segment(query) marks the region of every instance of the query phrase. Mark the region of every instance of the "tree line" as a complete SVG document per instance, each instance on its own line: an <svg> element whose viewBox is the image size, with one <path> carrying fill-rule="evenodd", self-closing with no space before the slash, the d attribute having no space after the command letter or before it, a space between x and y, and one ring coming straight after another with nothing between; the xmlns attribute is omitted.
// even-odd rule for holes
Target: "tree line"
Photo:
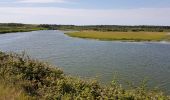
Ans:
<svg viewBox="0 0 170 100"><path fill-rule="evenodd" d="M22 29L22 28L26 29L31 28L41 28L51 30L76 30L81 31L85 30L98 31L112 31L129 32L129 31L134 32L146 31L147 32L170 32L170 26L162 26L146 25L131 26L125 25L65 25L49 24L30 24L14 23L0 23L0 30L4 30L8 28L18 28Z"/></svg>
<svg viewBox="0 0 170 100"><path fill-rule="evenodd" d="M100 31L117 31L126 32L130 31L135 32L143 31L152 32L170 32L170 26L152 26L146 25L132 26L116 25L81 25L83 26L77 25L78 26L74 25L56 25L52 24L54 25L46 24L43 24L39 25L39 26L50 29L59 30L80 30L78 31L85 30Z"/></svg>

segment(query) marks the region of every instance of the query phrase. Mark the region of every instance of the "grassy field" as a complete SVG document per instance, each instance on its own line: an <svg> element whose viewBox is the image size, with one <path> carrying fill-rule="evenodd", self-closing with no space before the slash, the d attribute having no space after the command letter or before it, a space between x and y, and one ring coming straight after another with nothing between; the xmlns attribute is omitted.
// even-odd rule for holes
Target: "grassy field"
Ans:
<svg viewBox="0 0 170 100"><path fill-rule="evenodd" d="M125 41L160 41L164 40L168 41L169 39L169 37L170 35L165 32L107 32L91 31L79 31L81 32L77 32L65 33L68 35L72 37L86 38L91 39L107 40L110 41L118 40Z"/></svg>

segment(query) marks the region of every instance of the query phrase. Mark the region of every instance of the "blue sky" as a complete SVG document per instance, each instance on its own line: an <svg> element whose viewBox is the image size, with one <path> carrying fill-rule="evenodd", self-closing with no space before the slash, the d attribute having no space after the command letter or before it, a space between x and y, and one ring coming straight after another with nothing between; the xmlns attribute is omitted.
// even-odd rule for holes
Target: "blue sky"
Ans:
<svg viewBox="0 0 170 100"><path fill-rule="evenodd" d="M52 24L66 24L87 25L105 24L118 25L170 25L170 0L0 0L0 22L15 22L24 23L39 24L43 23Z"/></svg>

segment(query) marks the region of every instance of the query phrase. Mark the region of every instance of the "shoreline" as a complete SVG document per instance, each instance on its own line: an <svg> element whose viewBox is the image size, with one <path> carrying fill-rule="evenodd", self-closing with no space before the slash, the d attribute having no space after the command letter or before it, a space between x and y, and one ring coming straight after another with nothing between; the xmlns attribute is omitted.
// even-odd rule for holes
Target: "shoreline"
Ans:
<svg viewBox="0 0 170 100"><path fill-rule="evenodd" d="M15 31L8 31L0 32L0 36L2 34L14 33L17 33L22 32L20 33L25 32L30 32L37 31L46 30L44 29L40 29L36 30L27 30L23 31L25 30Z"/></svg>
<svg viewBox="0 0 170 100"><path fill-rule="evenodd" d="M167 94L163 91L159 90L155 91L155 89L149 89L145 86L146 84L144 80L142 81L142 85L132 86L128 88L123 88L121 84L119 84L117 80L112 79L114 80L109 84L111 85L101 85L101 83L96 80L89 79L87 80L72 76L66 75L63 70L62 70L56 66L48 64L48 63L35 59L32 58L27 55L23 54L9 53L1 52L0 50L0 62L3 62L1 67L2 67L1 70L4 71L8 70L6 73L0 72L1 76L0 79L5 85L6 83L5 88L10 88L11 86L20 90L24 94L29 97L39 99L51 97L51 98L60 97L64 97L75 98L79 97L84 98L84 95L89 98L93 100L94 98L98 98L101 99L105 97L106 98L111 99L115 97L115 96L123 100L126 99L132 98L132 96L135 100L138 99L145 99L158 98L162 100L167 100L170 98L168 94ZM4 84L0 84L1 87ZM19 76L21 77L16 77ZM60 95L55 95L58 94Z"/></svg>
<svg viewBox="0 0 170 100"><path fill-rule="evenodd" d="M79 32L77 31L69 31L57 30L53 30L55 31L59 31L64 32L62 33L69 37L80 39L89 40L101 41L106 42L116 42L131 43L155 43L166 44L170 44L170 41L162 40L158 41L160 40L157 41L155 40L156 41L152 40L147 40L149 41L145 40L147 41L143 40L122 40L116 39L118 40L114 39L99 39L82 37L74 36L69 35L68 33L73 32ZM23 31L19 31L9 32L1 33L0 31L0 35L14 33L20 33L27 32L42 31L47 29L39 29L41 30L37 30ZM170 33L166 33L169 34L170 36Z"/></svg>

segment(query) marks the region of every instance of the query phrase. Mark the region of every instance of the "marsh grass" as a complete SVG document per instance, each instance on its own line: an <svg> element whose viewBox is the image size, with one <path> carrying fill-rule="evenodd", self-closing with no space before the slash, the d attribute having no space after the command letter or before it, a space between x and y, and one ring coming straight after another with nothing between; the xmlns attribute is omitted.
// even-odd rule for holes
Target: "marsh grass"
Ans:
<svg viewBox="0 0 170 100"><path fill-rule="evenodd" d="M98 82L95 80L83 80L78 78L65 75L62 70L56 67L40 61L31 58L23 53L24 54L6 53L0 52L0 96L2 100L27 100L29 97L29 100L84 100L169 100L170 98L167 96L162 92L155 90L149 90L147 89L145 84L143 84L137 87L133 87L129 89L125 89L115 80L113 80L109 86L103 86ZM17 97L19 98L14 98ZM15 99L10 99L13 98Z"/></svg>
<svg viewBox="0 0 170 100"><path fill-rule="evenodd" d="M8 33L19 32L27 32L31 31L44 30L48 28L44 28L37 25L27 25L21 24L23 25L18 25L18 26L14 24L15 25L11 25L3 24L1 25L0 23L0 34Z"/></svg>
<svg viewBox="0 0 170 100"><path fill-rule="evenodd" d="M78 32L73 32L65 33L68 35L72 37L86 38L91 39L96 39L103 40L114 41L118 40L125 41L156 41L169 40L167 33L163 32L108 32L92 31L82 31Z"/></svg>

